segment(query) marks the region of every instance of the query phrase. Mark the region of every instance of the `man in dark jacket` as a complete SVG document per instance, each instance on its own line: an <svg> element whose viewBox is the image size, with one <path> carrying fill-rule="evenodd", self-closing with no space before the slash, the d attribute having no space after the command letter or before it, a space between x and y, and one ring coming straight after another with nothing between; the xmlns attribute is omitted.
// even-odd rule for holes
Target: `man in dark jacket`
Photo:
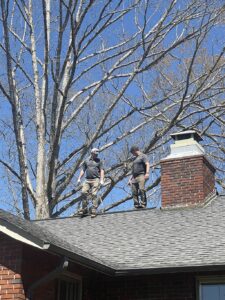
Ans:
<svg viewBox="0 0 225 300"><path fill-rule="evenodd" d="M137 208L144 208L147 206L147 202L145 186L145 181L149 179L149 175L150 165L147 156L141 152L137 146L132 146L134 147L131 147L130 151L134 156L135 158L133 162L132 169L132 175L130 179L129 180L128 184L131 185L133 198L134 202L134 207ZM140 191L140 196L141 200L139 204L139 202L138 195Z"/></svg>

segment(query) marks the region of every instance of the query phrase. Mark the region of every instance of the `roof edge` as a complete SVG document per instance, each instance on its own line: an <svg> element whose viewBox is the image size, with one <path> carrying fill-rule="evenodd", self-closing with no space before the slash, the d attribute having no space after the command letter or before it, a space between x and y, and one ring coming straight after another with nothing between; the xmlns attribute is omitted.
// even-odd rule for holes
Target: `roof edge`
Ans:
<svg viewBox="0 0 225 300"><path fill-rule="evenodd" d="M1 232L10 237L18 241L34 247L43 250L45 250L49 248L50 244L45 242L42 240L38 239L38 238L31 235L17 226L12 224L5 220L0 220L0 232Z"/></svg>
<svg viewBox="0 0 225 300"><path fill-rule="evenodd" d="M36 237L30 234L18 226L11 223L3 219L0 219L0 232L1 232L13 239L23 243L32 247L47 251L50 253L55 254L62 255L66 256L75 262L88 268L94 269L111 276L115 274L115 268L112 267L94 257L87 257L84 255L90 256L90 254L88 253L79 254L58 246L53 243L47 242ZM82 251L81 248L77 250Z"/></svg>
<svg viewBox="0 0 225 300"><path fill-rule="evenodd" d="M225 263L220 265L215 265L195 266L193 266L171 267L146 269L124 269L116 270L115 275L116 276L118 277L123 276L128 276L147 275L161 274L176 273L190 272L209 271L217 271L224 270L225 268Z"/></svg>
<svg viewBox="0 0 225 300"><path fill-rule="evenodd" d="M63 255L67 257L75 263L76 263L90 269L92 269L96 271L98 271L107 275L114 276L116 271L116 268L108 265L104 262L96 261L95 258L92 259L81 255L70 251L66 249L59 247L53 244L50 244L48 251L53 254Z"/></svg>

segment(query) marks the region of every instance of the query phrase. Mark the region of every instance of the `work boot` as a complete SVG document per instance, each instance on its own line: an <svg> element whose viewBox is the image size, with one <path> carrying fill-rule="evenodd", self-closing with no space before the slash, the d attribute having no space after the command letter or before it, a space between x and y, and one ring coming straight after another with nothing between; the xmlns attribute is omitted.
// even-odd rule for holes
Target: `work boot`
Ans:
<svg viewBox="0 0 225 300"><path fill-rule="evenodd" d="M95 218L97 215L97 213L96 208L92 208L91 211L91 218Z"/></svg>
<svg viewBox="0 0 225 300"><path fill-rule="evenodd" d="M78 212L78 214L81 218L82 217L88 214L88 213L87 209L80 209Z"/></svg>
<svg viewBox="0 0 225 300"><path fill-rule="evenodd" d="M134 195L133 194L134 206L135 208L139 208L140 206L138 198L138 196Z"/></svg>

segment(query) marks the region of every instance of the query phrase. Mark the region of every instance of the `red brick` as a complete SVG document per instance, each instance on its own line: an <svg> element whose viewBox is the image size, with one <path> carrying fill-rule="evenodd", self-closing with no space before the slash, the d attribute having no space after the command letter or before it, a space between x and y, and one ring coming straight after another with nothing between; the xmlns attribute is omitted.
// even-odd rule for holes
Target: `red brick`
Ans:
<svg viewBox="0 0 225 300"><path fill-rule="evenodd" d="M182 206L192 205L196 205L204 202L207 196L214 190L215 186L215 180L214 176L215 170L214 168L204 156L200 155L193 157L185 157L181 159L177 159L163 160L161 163L161 183L162 203L162 207Z"/></svg>
<svg viewBox="0 0 225 300"><path fill-rule="evenodd" d="M20 280L21 276L22 256L22 244L10 238L5 235L0 233L0 300L9 299L19 299L23 300L25 299L23 287L22 283L17 284L12 282L15 282L15 277Z"/></svg>

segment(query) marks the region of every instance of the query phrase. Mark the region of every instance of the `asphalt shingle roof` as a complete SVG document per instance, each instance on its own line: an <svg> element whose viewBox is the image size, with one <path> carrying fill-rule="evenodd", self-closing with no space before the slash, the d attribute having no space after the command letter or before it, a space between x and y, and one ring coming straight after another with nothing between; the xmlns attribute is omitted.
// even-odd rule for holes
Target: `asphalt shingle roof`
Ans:
<svg viewBox="0 0 225 300"><path fill-rule="evenodd" d="M139 210L99 215L94 219L87 217L81 219L77 217L42 221L37 222L42 228L46 228L54 235L58 236L74 246L76 246L88 253L104 261L118 270L135 269L150 269L218 265L225 265L225 197L218 197L205 207L198 208L163 210L158 209L152 210Z"/></svg>
<svg viewBox="0 0 225 300"><path fill-rule="evenodd" d="M83 256L111 267L116 270L122 272L126 270L143 270L168 269L205 266L220 266L225 265L225 196L217 196L214 200L209 203L205 207L181 209L162 210L158 209L135 210L126 212L110 213L99 215L93 219L89 217L81 218L75 217L36 221L35 222L19 221L31 224L29 228L25 226L27 231L32 230L32 234L36 234L41 235L43 231L48 240L53 244L58 245L74 254L78 252ZM5 213L0 213L0 217Z"/></svg>
<svg viewBox="0 0 225 300"><path fill-rule="evenodd" d="M0 210L0 224L7 225L7 223L13 225L16 233L17 231L20 235L22 231L26 234L26 238L30 239L32 241L37 239L42 241L43 245L48 244L53 245L62 249L64 249L79 256L95 262L101 265L107 266L107 264L97 257L93 257L91 254L87 253L83 250L75 245L67 241L64 237L57 234L53 232L44 226L40 226L41 224L34 222L28 221L16 216L1 209Z"/></svg>

